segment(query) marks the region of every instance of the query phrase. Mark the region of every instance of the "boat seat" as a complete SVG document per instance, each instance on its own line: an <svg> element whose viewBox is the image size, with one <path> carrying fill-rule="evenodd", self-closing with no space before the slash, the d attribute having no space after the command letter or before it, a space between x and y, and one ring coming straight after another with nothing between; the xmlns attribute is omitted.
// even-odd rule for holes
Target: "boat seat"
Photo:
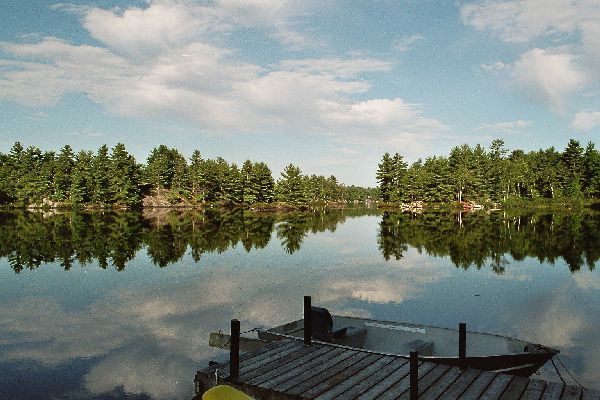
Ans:
<svg viewBox="0 0 600 400"><path fill-rule="evenodd" d="M360 347L364 340L366 333L366 329L352 326L348 326L333 330L333 321L330 313L327 309L313 306L311 309L311 335L314 339L323 341L336 343L356 347Z"/></svg>
<svg viewBox="0 0 600 400"><path fill-rule="evenodd" d="M419 355L428 356L432 356L434 343L433 341L425 341L420 339L416 339L405 343L405 349L406 353L413 351L419 352Z"/></svg>

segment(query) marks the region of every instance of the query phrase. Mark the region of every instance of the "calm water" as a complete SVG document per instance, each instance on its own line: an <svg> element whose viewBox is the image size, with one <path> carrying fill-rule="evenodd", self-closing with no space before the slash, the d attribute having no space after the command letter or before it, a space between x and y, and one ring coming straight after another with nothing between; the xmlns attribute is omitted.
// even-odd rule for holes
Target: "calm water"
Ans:
<svg viewBox="0 0 600 400"><path fill-rule="evenodd" d="M313 295L313 302L337 313L446 326L466 322L469 329L512 336L560 348L562 360L585 386L600 387L600 273L594 269L600 258L600 214L531 215L477 214L449 215L382 214L372 210L347 210L316 213L260 216L238 212L229 213L77 214L1 214L0 222L0 398L37 399L191 398L195 370L224 354L207 346L210 331L227 330L231 318L241 319L242 329L279 324L301 317L303 295ZM551 366L541 370L541 377L558 380Z"/></svg>

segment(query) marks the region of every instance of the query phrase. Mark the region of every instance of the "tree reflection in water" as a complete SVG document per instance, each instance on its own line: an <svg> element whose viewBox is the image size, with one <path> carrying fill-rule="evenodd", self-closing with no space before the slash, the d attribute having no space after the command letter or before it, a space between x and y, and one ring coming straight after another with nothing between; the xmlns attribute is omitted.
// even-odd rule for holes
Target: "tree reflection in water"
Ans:
<svg viewBox="0 0 600 400"><path fill-rule="evenodd" d="M188 251L196 262L200 261L202 254L209 252L221 253L240 244L247 252L267 246L274 234L289 255L298 252L309 233L333 231L348 218L380 214L374 209L355 208L339 210L321 209L308 212L278 213L255 213L241 210L225 211L208 210L204 211L159 209L140 212L101 212L79 213L75 212L44 214L40 212L0 212L0 257L6 257L16 274L25 269L35 269L44 263L58 262L68 271L74 264L85 265L96 260L101 268L113 267L122 271L141 249L145 249L154 264L162 268L180 260ZM503 273L508 255L517 261L532 256L542 262L554 263L559 256L565 260L572 272L587 266L591 271L600 257L600 213L555 213L514 215L501 212L456 214L438 212L418 214L383 212L377 234L379 249L385 260L401 259L410 246L433 256L448 257L455 266L466 269L472 266L480 268L488 264L495 273Z"/></svg>
<svg viewBox="0 0 600 400"><path fill-rule="evenodd" d="M466 269L472 266L479 268L489 264L495 273L502 273L507 263L505 256L509 256L516 260L522 260L527 257L537 258L541 262L553 263L559 258L563 258L568 265L571 271L579 271L584 265L592 271L600 256L600 213L557 213L514 215L501 212L480 212L456 214L437 213L414 214L386 212L382 216L378 238L379 249L386 260L393 258L400 259L410 246L431 256L449 257L455 266Z"/></svg>

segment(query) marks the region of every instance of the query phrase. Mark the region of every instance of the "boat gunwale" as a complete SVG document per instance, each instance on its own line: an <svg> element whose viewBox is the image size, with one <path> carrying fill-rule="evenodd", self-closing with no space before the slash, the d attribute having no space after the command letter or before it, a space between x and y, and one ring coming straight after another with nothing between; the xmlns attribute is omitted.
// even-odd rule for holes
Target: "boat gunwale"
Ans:
<svg viewBox="0 0 600 400"><path fill-rule="evenodd" d="M516 356L544 354L549 354L554 355L560 353L558 349L539 344L547 352L542 352L536 353L528 352L493 354L482 356L467 356L466 359L486 359L496 357ZM381 320L377 320L368 318L339 315L332 315L332 318L338 317L347 318L364 321L408 325L412 327L419 327L430 328L458 332L458 329L442 327L430 325L420 325L395 321ZM301 340L304 338L271 331L269 330L304 321L304 318L258 332L263 332L296 340ZM470 333L489 336L516 341L530 345L538 345L538 344L507 336L489 333L473 331L466 331ZM419 359L426 361L437 359L445 359L458 360L459 356L424 356L418 355ZM409 354L390 353L366 349L360 349L369 353L393 356L399 356L404 358L408 358ZM360 348L317 340L313 338L312 341L322 344L331 345L337 347L349 349L358 349Z"/></svg>

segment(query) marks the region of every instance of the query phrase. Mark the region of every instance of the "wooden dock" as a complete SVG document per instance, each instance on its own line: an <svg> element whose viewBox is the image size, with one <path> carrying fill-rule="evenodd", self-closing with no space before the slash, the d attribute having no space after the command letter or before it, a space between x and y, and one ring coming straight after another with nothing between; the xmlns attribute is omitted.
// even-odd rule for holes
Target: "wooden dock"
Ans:
<svg viewBox="0 0 600 400"><path fill-rule="evenodd" d="M307 347L299 340L282 340L256 350L242 354L239 363L239 377L233 380L229 376L229 362L216 366L218 383L231 385L256 398L271 399L410 399L410 371L409 360L398 356L381 354L317 342ZM600 400L600 391L584 390L577 386L469 369L463 371L456 367L419 361L418 368L418 399L456 399L507 400L511 399ZM215 367L196 372L196 398L201 398L201 393L215 384Z"/></svg>

